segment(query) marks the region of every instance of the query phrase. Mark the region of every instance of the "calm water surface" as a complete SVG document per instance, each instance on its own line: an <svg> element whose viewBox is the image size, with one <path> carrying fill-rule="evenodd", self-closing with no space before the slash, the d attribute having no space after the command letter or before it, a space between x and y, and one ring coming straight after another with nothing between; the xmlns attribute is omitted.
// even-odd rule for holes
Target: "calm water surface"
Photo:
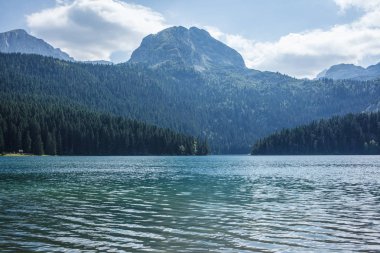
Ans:
<svg viewBox="0 0 380 253"><path fill-rule="evenodd" d="M380 156L255 157L245 156L209 156L202 157L0 157L0 252L206 252L351 252L380 252Z"/></svg>

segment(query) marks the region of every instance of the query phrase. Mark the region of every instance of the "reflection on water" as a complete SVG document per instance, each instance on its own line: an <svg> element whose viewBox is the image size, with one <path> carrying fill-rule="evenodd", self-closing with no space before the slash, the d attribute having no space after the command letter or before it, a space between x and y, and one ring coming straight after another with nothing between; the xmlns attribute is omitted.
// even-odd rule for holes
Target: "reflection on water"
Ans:
<svg viewBox="0 0 380 253"><path fill-rule="evenodd" d="M171 252L295 252L380 251L380 157L372 156L259 157L241 156L210 156L204 157L0 157L0 252Z"/></svg>

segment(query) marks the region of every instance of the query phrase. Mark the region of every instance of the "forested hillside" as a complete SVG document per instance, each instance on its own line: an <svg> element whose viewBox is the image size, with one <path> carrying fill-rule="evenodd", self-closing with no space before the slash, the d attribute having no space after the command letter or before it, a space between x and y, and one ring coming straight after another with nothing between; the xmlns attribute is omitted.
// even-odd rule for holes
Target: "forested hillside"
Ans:
<svg viewBox="0 0 380 253"><path fill-rule="evenodd" d="M291 129L286 129L262 139L257 142L253 148L252 154L257 155L320 155L343 154L380 154L380 112L367 114L365 113L356 115L350 114L343 117L336 117L326 120L316 121L308 125L301 126Z"/></svg>
<svg viewBox="0 0 380 253"><path fill-rule="evenodd" d="M363 111L369 108L375 108L380 99L380 81L342 81L322 80L318 81L298 80L281 74L244 69L224 70L226 69L198 72L191 68L180 67L174 64L165 64L151 69L143 64L96 65L68 62L36 55L0 54L0 93L5 94L15 94L40 96L65 102L75 102L90 109L114 114L160 126L183 133L208 139L213 153L248 153L251 148L252 142L282 128L292 127L326 117Z"/></svg>
<svg viewBox="0 0 380 253"><path fill-rule="evenodd" d="M18 152L22 149L24 153L56 155L181 155L204 155L208 153L208 148L206 143L191 137L175 133L173 131L118 117L102 113L91 112L81 107L66 104L50 100L42 100L35 97L0 95L0 153Z"/></svg>

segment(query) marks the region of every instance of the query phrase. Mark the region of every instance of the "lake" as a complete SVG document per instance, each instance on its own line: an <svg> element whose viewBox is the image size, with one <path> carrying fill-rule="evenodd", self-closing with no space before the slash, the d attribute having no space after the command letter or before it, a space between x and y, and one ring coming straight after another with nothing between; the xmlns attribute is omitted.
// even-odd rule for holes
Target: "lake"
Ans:
<svg viewBox="0 0 380 253"><path fill-rule="evenodd" d="M232 156L206 156L202 157L0 157L0 252L225 252L348 252L353 251L380 252L380 156L280 156L276 157Z"/></svg>

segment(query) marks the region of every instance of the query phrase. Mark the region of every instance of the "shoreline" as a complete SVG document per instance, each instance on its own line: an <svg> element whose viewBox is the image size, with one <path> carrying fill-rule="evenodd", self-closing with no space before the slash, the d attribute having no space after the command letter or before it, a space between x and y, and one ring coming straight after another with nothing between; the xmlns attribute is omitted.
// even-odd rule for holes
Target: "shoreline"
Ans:
<svg viewBox="0 0 380 253"><path fill-rule="evenodd" d="M38 156L50 156L48 155L36 155L27 153L23 154L25 153L2 153L4 154L0 154L0 157L23 157Z"/></svg>

